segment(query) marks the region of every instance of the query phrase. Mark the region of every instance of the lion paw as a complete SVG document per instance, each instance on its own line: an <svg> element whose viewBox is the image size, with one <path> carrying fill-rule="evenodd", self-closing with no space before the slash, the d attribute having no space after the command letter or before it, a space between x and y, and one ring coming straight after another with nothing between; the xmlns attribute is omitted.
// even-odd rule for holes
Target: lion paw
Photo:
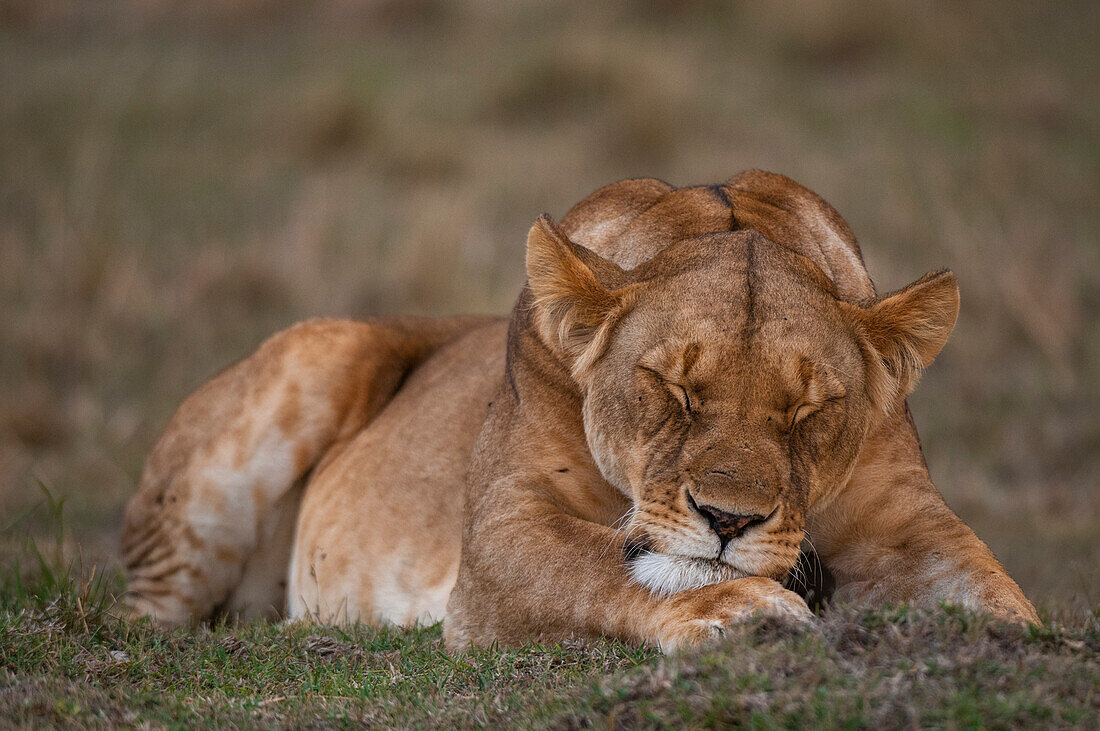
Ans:
<svg viewBox="0 0 1100 731"><path fill-rule="evenodd" d="M668 617L656 639L660 647L666 653L687 647L697 646L718 638L730 627L759 615L775 617L797 622L809 622L815 617L802 598L769 578L750 577L683 592L669 599Z"/></svg>

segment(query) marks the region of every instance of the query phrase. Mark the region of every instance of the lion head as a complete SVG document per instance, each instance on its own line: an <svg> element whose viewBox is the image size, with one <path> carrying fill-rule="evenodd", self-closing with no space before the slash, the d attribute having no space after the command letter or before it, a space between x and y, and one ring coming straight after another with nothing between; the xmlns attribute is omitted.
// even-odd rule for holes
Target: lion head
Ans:
<svg viewBox="0 0 1100 731"><path fill-rule="evenodd" d="M673 243L647 262L627 271L574 243L544 215L529 233L527 259L533 321L541 339L569 370L581 391L584 431L591 454L604 478L633 505L624 521L625 551L633 578L661 595L749 575L782 578L797 563L807 511L850 476L864 439L875 420L899 406L948 338L959 310L955 275L945 271L932 274L897 292L862 302L844 301L827 275L813 261L750 230L714 233Z"/></svg>

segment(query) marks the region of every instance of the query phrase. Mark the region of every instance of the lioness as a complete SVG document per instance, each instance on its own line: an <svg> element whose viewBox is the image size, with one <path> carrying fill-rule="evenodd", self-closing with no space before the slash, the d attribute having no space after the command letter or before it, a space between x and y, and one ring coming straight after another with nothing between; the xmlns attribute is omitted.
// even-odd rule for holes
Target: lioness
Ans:
<svg viewBox="0 0 1100 731"><path fill-rule="evenodd" d="M313 320L272 336L256 353L211 380L183 403L152 452L125 518L123 542L131 611L169 625L222 612L403 624L443 620L447 647L606 635L672 648L699 643L754 611L809 617L804 599L780 585L810 544L836 581L835 601L932 605L942 600L1016 621L1039 622L1035 610L985 545L945 504L930 480L905 399L953 330L959 302L955 276L941 270L893 294L876 296L854 236L838 213L814 193L779 175L750 170L718 185L678 189L654 179L627 180L603 188L576 205L557 226L544 216L531 228L527 245L527 282L509 319Z"/></svg>

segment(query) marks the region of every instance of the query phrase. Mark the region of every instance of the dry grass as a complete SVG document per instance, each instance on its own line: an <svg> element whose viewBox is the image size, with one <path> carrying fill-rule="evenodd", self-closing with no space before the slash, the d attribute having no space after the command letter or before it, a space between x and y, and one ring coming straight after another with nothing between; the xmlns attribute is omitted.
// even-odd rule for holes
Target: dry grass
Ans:
<svg viewBox="0 0 1100 731"><path fill-rule="evenodd" d="M506 312L521 283L522 234L541 210L559 215L593 188L625 176L654 175L677 183L710 182L751 166L784 172L824 194L854 225L879 288L891 289L943 265L960 275L964 306L956 334L912 401L934 477L950 503L987 540L1037 605L1069 617L1100 604L1100 246L1100 106L1095 63L1100 7L1094 2L940 4L823 2L809 10L712 2L340 2L318 7L268 0L228 3L1 0L0 5L0 441L0 529L39 498L38 481L69 500L69 547L80 544L88 562L111 563L122 506L135 484L143 456L176 404L211 373L245 354L273 330L315 314Z"/></svg>

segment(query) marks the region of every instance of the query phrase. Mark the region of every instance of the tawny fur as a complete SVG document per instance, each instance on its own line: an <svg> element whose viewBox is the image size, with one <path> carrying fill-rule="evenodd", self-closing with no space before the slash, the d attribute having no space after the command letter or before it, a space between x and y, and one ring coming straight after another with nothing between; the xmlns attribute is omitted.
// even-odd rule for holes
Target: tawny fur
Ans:
<svg viewBox="0 0 1100 731"><path fill-rule="evenodd" d="M837 600L931 606L943 600L1012 620L1038 622L1034 609L987 548L945 504L930 480L904 399L946 340L959 307L954 276L942 271L892 295L876 296L854 236L839 214L814 193L781 176L752 170L721 185L678 189L656 180L627 180L596 191L555 224L537 221L528 240L528 283L508 323L483 319L311 321L281 333L186 400L153 450L126 516L123 539L132 610L169 625L221 611L402 624L443 619L448 647L607 635L674 648L703 641L756 610L808 617L805 602L776 583L793 566L805 535L838 580ZM768 518L723 546L696 506Z"/></svg>

